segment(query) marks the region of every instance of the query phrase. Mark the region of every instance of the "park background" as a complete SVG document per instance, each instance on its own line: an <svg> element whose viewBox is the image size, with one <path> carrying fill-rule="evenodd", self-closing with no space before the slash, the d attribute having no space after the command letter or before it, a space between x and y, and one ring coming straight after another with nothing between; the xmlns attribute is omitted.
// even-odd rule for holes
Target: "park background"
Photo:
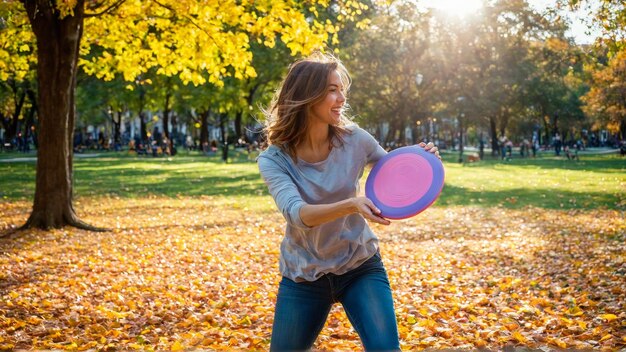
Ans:
<svg viewBox="0 0 626 352"><path fill-rule="evenodd" d="M354 78L348 97L353 118L389 149L419 141L432 141L441 147L447 182L438 203L419 216L384 227L375 225L395 296L402 346L406 349L621 349L626 345L625 172L624 157L626 59L624 45L624 4L618 1L560 1L541 8L522 1L452 2L438 8L412 1L254 1L72 1L5 1L0 4L0 86L2 151L0 155L0 349L225 349L267 350L278 279L278 252L283 222L258 174L254 158L264 146L261 113L291 61L318 49L333 53L343 60ZM315 347L322 350L360 349L358 338L340 308L334 309ZM584 14L596 39L582 43L571 37L567 14L572 6Z"/></svg>

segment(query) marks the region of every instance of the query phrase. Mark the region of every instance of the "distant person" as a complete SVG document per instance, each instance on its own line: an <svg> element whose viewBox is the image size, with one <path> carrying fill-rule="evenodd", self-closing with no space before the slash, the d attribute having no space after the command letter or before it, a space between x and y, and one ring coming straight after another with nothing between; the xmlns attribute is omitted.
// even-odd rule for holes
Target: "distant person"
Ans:
<svg viewBox="0 0 626 352"><path fill-rule="evenodd" d="M190 151L194 149L194 142L192 136L188 135L186 138L186 142L185 142L187 150Z"/></svg>
<svg viewBox="0 0 626 352"><path fill-rule="evenodd" d="M222 143L222 161L226 163L228 160L228 150L229 146L227 141L225 141L223 145Z"/></svg>
<svg viewBox="0 0 626 352"><path fill-rule="evenodd" d="M522 157L529 157L530 155L530 143L528 139L523 139L520 149L520 153Z"/></svg>
<svg viewBox="0 0 626 352"><path fill-rule="evenodd" d="M169 151L171 156L175 156L177 153L176 143L172 140L170 140L169 143Z"/></svg>
<svg viewBox="0 0 626 352"><path fill-rule="evenodd" d="M506 136L501 136L498 142L500 150L500 155L502 160L505 160L506 158L506 144L507 140L508 140Z"/></svg>
<svg viewBox="0 0 626 352"><path fill-rule="evenodd" d="M484 153L485 143L483 139L481 137L479 144L479 159L482 160L484 159Z"/></svg>
<svg viewBox="0 0 626 352"><path fill-rule="evenodd" d="M507 142L505 143L507 155L507 160L510 160L512 157L513 142L511 140L507 140Z"/></svg>
<svg viewBox="0 0 626 352"><path fill-rule="evenodd" d="M155 157L159 156L160 149L161 149L156 140L154 140L151 142L151 146L152 156Z"/></svg>
<svg viewBox="0 0 626 352"><path fill-rule="evenodd" d="M579 150L575 147L571 147L567 145L565 145L563 150L568 160L579 160L578 151Z"/></svg>
<svg viewBox="0 0 626 352"><path fill-rule="evenodd" d="M562 145L560 134L558 132L554 134L553 142L556 156L560 156Z"/></svg>
<svg viewBox="0 0 626 352"><path fill-rule="evenodd" d="M319 54L292 64L266 115L268 123L266 127L269 146L258 158L258 165L262 176L287 223L280 254L280 270L283 276L279 286L270 347L270 351L298 351L311 349L326 320L330 310L335 302L341 303L360 337L365 350L395 351L400 349L398 332L391 290L379 249L378 240L366 221L387 225L390 221L379 216L380 211L368 198L357 196L358 181L363 174L365 166L378 160L387 153L369 133L350 122L344 115L346 96L350 83L348 73L340 61L330 56ZM436 146L422 144L427 150L438 155Z"/></svg>
<svg viewBox="0 0 626 352"><path fill-rule="evenodd" d="M153 130L152 137L153 140L157 141L161 141L162 137L162 135L157 126L155 126Z"/></svg>

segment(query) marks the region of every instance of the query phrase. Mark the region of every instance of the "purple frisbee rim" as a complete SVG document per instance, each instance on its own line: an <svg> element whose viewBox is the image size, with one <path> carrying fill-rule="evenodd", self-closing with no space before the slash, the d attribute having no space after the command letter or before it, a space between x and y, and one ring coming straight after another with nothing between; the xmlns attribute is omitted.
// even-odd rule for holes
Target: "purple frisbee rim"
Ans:
<svg viewBox="0 0 626 352"><path fill-rule="evenodd" d="M408 146L393 150L379 160L371 171L366 181L365 194L381 211L381 217L398 220L415 216L425 210L434 203L442 191L445 179L445 174L442 162L433 154L418 146Z"/></svg>

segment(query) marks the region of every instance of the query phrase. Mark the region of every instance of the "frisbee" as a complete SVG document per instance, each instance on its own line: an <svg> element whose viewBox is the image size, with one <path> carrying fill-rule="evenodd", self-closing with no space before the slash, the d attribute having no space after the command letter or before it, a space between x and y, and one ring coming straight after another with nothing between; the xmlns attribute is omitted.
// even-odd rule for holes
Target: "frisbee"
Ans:
<svg viewBox="0 0 626 352"><path fill-rule="evenodd" d="M395 149L379 160L371 171L366 181L365 190L366 197L370 199L381 211L381 217L392 219L402 219L414 216L428 208L439 196L442 190L445 176L442 162L433 154L418 146L409 146Z"/></svg>

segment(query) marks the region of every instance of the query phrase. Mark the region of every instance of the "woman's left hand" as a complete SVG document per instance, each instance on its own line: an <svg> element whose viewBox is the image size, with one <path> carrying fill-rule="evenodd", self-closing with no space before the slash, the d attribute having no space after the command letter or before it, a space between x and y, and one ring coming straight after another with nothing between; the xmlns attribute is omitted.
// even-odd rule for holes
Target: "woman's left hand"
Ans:
<svg viewBox="0 0 626 352"><path fill-rule="evenodd" d="M431 142L430 141L427 145L425 142L421 142L420 144L419 142L419 146L425 149L425 150L434 154L441 160L441 156L439 155L438 148L434 146L435 145Z"/></svg>

